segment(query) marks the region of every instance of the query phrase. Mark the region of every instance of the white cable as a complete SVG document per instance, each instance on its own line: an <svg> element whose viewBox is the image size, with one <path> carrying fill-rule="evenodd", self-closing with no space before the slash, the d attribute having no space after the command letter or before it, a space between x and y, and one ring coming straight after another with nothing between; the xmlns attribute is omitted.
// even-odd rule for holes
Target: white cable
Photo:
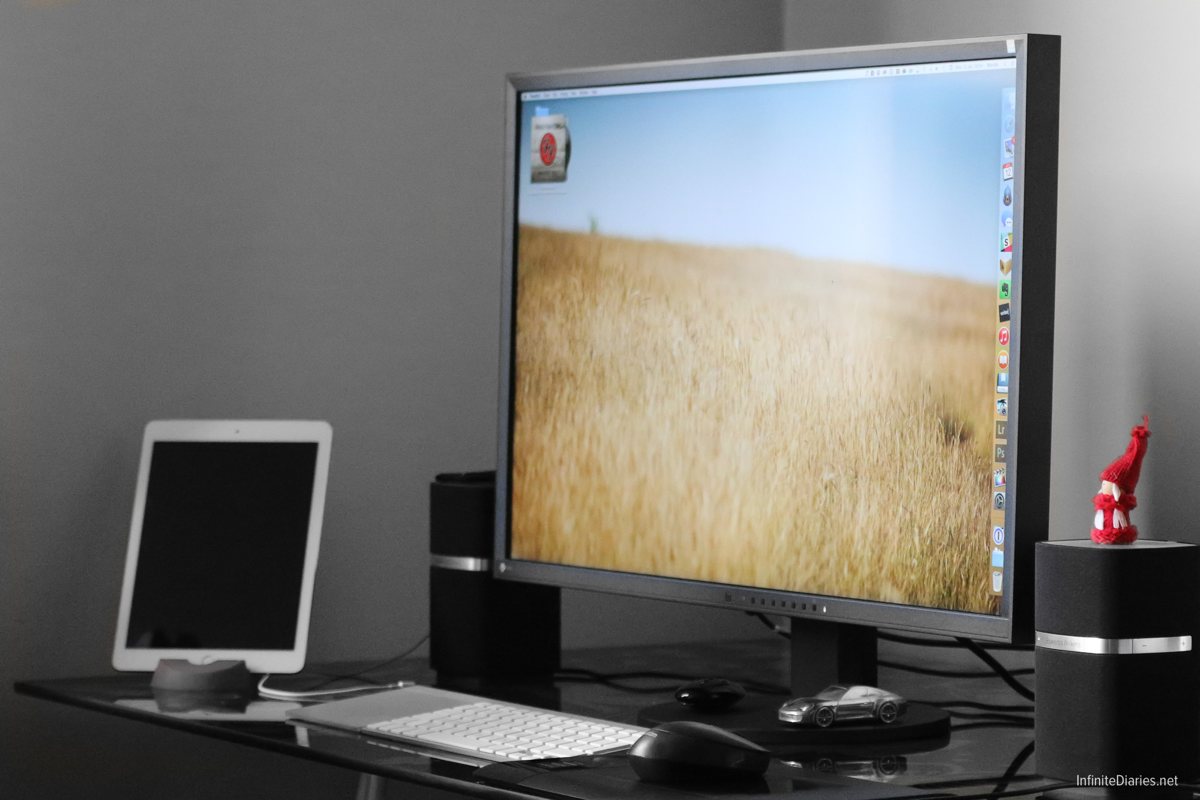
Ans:
<svg viewBox="0 0 1200 800"><path fill-rule="evenodd" d="M304 691L292 691L276 689L266 689L265 684L271 675L267 674L258 682L257 691L260 696L268 699L287 700L314 698L344 694L372 692L405 687L415 685L415 682L402 680L387 684L360 684L356 686L333 689Z"/></svg>

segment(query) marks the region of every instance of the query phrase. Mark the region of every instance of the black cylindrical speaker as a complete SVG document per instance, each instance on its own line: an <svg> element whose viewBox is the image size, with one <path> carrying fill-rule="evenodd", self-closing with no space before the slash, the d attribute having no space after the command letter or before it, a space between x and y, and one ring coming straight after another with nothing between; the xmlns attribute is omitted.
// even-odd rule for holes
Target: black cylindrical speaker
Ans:
<svg viewBox="0 0 1200 800"><path fill-rule="evenodd" d="M1144 540L1125 545L1100 545L1087 540L1038 542L1035 561L1036 693L1035 731L1037 771L1043 775L1093 786L1131 787L1130 780L1191 781L1200 773L1200 677L1193 643L1200 620L1200 548L1190 544Z"/></svg>
<svg viewBox="0 0 1200 800"><path fill-rule="evenodd" d="M508 676L543 677L557 671L560 661L560 593L558 588L495 580L492 575L495 493L495 472L439 474L430 486L430 587L431 665L441 678L472 678Z"/></svg>

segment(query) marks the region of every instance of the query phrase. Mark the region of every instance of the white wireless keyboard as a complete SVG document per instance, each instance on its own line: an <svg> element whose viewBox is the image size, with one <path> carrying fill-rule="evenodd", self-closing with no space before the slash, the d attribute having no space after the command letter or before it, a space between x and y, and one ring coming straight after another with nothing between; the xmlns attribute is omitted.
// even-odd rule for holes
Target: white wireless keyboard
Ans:
<svg viewBox="0 0 1200 800"><path fill-rule="evenodd" d="M645 732L643 728L532 708L480 700L473 703L371 723L362 729L363 733L496 761L515 761L603 754L628 748Z"/></svg>

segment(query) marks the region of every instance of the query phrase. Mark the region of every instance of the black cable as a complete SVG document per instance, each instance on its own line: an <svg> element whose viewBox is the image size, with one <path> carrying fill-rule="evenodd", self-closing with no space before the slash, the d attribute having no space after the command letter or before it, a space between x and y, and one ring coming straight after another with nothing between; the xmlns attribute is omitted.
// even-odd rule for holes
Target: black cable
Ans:
<svg viewBox="0 0 1200 800"><path fill-rule="evenodd" d="M424 644L430 639L430 632L427 632L413 644L398 655L389 658L385 660L369 666L355 672L333 676L331 680L358 678L367 673L376 671L388 666L409 656Z"/></svg>
<svg viewBox="0 0 1200 800"><path fill-rule="evenodd" d="M962 648L961 642L956 639L943 639L906 635L880 629L877 632L877 638L881 640L916 646L944 648ZM1032 652L1033 647L1029 645L987 642L980 645L988 650L1022 652ZM761 612L745 611L746 614L757 619L766 627L773 632L785 638L790 638L789 634L779 626L771 622L767 615Z"/></svg>
<svg viewBox="0 0 1200 800"><path fill-rule="evenodd" d="M618 679L656 679L676 681L683 681L694 680L696 677L687 674L653 670L643 670L620 673L601 673L591 669L579 667L562 667L556 672L561 673L573 673L591 678Z"/></svg>
<svg viewBox="0 0 1200 800"><path fill-rule="evenodd" d="M1032 725L1032 721L1028 720L1019 721L1009 721L994 719L983 719L970 722L952 723L950 727L952 732L959 732L972 730L1002 728L1007 728L1023 730L1028 730Z"/></svg>
<svg viewBox="0 0 1200 800"><path fill-rule="evenodd" d="M998 795L1006 790L1021 767L1029 758L1034 753L1035 742L1030 741L1014 758L991 794Z"/></svg>
<svg viewBox="0 0 1200 800"><path fill-rule="evenodd" d="M923 700L919 702L940 707L965 707L979 710L992 711L1002 713L1033 713L1036 707L1029 705L1018 705L983 703L972 701L959 701L955 700L937 701Z"/></svg>
<svg viewBox="0 0 1200 800"><path fill-rule="evenodd" d="M1036 698L1034 692L1016 680L1016 676L1034 674L1034 670L1030 668L1009 669L1002 664L980 644L963 637L956 637L953 643L923 638L880 633L880 637L891 641L921 646L946 647L965 647L991 668L995 676L1000 678L1021 696L1032 701ZM987 673L978 673L939 671L899 664L892 662L885 662L888 667L924 674L936 675L944 677L960 677L967 678L991 676ZM1027 646L1013 645L995 645L993 649L1008 649L1027 650Z"/></svg>
<svg viewBox="0 0 1200 800"><path fill-rule="evenodd" d="M962 795L956 794L952 796L942 792L911 796L906 800L951 800L979 800L1003 800L1003 798L1025 798L1045 792L1068 788L1075 788L1076 784L1068 782L1057 782L1030 788L1007 790L999 793L992 791L982 793Z"/></svg>
<svg viewBox="0 0 1200 800"><path fill-rule="evenodd" d="M618 682L646 676L618 675L605 675L584 670L560 670L553 675L555 682L593 683L606 686L627 692L641 694L659 694L673 690L679 683L675 683L670 686L657 686L649 687L631 686Z"/></svg>
<svg viewBox="0 0 1200 800"><path fill-rule="evenodd" d="M366 689L388 685L390 681L379 681L363 678L365 674L379 670L409 656L426 642L430 637L430 633L426 632L423 636L397 656L393 656L354 672L346 673L325 673L308 669L309 673L325 679L311 687L313 691L319 690L339 681L358 679L369 685L362 688Z"/></svg>
<svg viewBox="0 0 1200 800"><path fill-rule="evenodd" d="M1035 692L1017 681L1012 672L1005 667L993 656L972 640L959 637L958 641L990 667L995 670L998 676L1016 692L1030 701L1035 701Z"/></svg>
<svg viewBox="0 0 1200 800"><path fill-rule="evenodd" d="M963 645L956 639L939 639L906 635L893 632L880 630L876 635L881 639L898 643L926 647L957 648ZM1006 643L994 643L988 642L980 645L988 650L1023 652L1032 652L1032 646Z"/></svg>
<svg viewBox="0 0 1200 800"><path fill-rule="evenodd" d="M1029 668L1009 669L1002 664L983 647L972 640L962 637L955 637L953 642L881 632L877 632L877 637L888 641L921 646L944 647L964 647L974 654L992 669L995 675L1000 678L1021 696L1032 701L1036 698L1033 691L1016 680L1016 676L1033 674L1034 670ZM942 677L959 677L964 678L991 677L990 673L946 671L900 664L896 662L880 661L879 665L890 668ZM773 631L784 636L789 636L772 623L762 612L745 612L758 619ZM997 644L990 646L994 649L1028 651L1029 646Z"/></svg>
<svg viewBox="0 0 1200 800"><path fill-rule="evenodd" d="M774 623L762 612L746 611L744 613L760 621L765 626L774 633L786 639L790 639L790 633Z"/></svg>
<svg viewBox="0 0 1200 800"><path fill-rule="evenodd" d="M681 683L697 680L696 676L656 671L640 671L621 673L602 673L583 668L564 667L555 673L555 680L578 682L593 682L627 691L641 693L651 693L674 690ZM761 694L791 695L786 687L754 680L732 678L749 691ZM616 682L640 679L653 679L674 681L670 687L631 687Z"/></svg>
<svg viewBox="0 0 1200 800"><path fill-rule="evenodd" d="M1009 786L1016 778L1018 772L1034 751L1034 742L1031 741L1014 757L1003 775L997 779L995 787L986 793L971 795L955 795L955 800L985 800L989 798L1001 798L1026 796L1035 792L1045 792L1062 788L1075 787L1074 783L1062 782L1033 788L1029 787L1010 790ZM966 785L960 780L918 784L915 788L933 790L944 788L956 788ZM973 784L990 783L992 779L976 779L969 783ZM946 795L932 794L927 796L930 800ZM926 800L925 796L910 799L913 800Z"/></svg>
<svg viewBox="0 0 1200 800"><path fill-rule="evenodd" d="M941 702L925 700L912 701L939 708L954 718L959 718L969 720L991 720L1025 726L1032 724L1032 717L1028 716L1033 713L1033 706L1006 706L972 702L968 701L953 701Z"/></svg>
<svg viewBox="0 0 1200 800"><path fill-rule="evenodd" d="M878 660L878 666L920 674L943 677L973 679L978 678L996 678L996 671L967 671L943 670L923 667L882 660ZM1035 671L1031 668L1020 668L1008 671L1010 675L1032 675Z"/></svg>
<svg viewBox="0 0 1200 800"><path fill-rule="evenodd" d="M990 791L982 793L963 795L953 795L951 800L1003 800L1003 798L1025 798L1033 794L1068 788L1073 788L1077 785L1072 782L1059 782L1030 788L1008 790L1001 792ZM950 800L951 796L943 792L936 792L928 794L911 796L906 800Z"/></svg>
<svg viewBox="0 0 1200 800"><path fill-rule="evenodd" d="M968 721L988 721L1002 723L1016 727L1032 727L1033 719L1027 716L1010 715L994 712L974 712L968 711L946 710L952 718Z"/></svg>

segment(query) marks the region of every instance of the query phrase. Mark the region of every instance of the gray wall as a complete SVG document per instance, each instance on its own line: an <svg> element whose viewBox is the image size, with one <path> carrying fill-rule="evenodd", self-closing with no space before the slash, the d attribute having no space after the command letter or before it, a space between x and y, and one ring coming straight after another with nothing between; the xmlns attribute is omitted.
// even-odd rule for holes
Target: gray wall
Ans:
<svg viewBox="0 0 1200 800"><path fill-rule="evenodd" d="M966 37L1030 31L1062 35L1062 56L1059 210L1051 507L1052 538L1084 538L1089 533L1098 472L1124 450L1129 428L1149 412L1153 434L1137 494L1140 506L1132 515L1143 536L1200 543L1190 491L1200 434L1196 398L1200 393L1200 269L1196 268L1200 244L1200 157L1198 149L1200 75L1195 62L1195 33L1200 27L1200 5L1182 0L1135 3L1112 0L849 0L786 0L784 8L785 48L805 48Z"/></svg>
<svg viewBox="0 0 1200 800"><path fill-rule="evenodd" d="M0 4L0 565L0 680L106 673L108 669L141 428L158 417L288 417L329 419L334 428L333 461L311 639L312 659L385 657L426 631L427 484L435 472L495 466L503 73L511 71L779 49L781 11L778 2L518 0L256 1L11 0ZM302 796L353 788L344 773L20 698L0 687L0 795L58 797L88 791L98 797L243 795ZM592 596L570 593L565 603L568 645L687 638L687 625L730 634L756 631L743 616L646 602L607 601L601 615Z"/></svg>

